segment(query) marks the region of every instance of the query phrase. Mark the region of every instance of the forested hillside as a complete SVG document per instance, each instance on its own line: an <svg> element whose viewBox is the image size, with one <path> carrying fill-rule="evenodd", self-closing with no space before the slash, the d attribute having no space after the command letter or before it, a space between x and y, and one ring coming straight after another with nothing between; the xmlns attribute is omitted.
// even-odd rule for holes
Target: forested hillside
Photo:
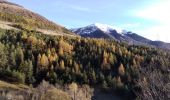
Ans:
<svg viewBox="0 0 170 100"><path fill-rule="evenodd" d="M30 85L34 87L38 86L41 81L45 80L52 84L58 84L62 85L67 84L74 82L80 85L87 84L93 88L97 88L103 90L103 92L107 92L119 95L126 98L131 99L139 98L140 99L167 99L170 92L169 86L170 78L169 71L170 73L170 55L168 51L164 51L160 49L141 46L130 46L126 44L107 39L96 39L75 37L61 36L57 36L45 35L33 30L26 29L22 30L5 30L1 29L0 32L0 80L6 81L12 83L20 83Z"/></svg>
<svg viewBox="0 0 170 100"><path fill-rule="evenodd" d="M36 13L30 11L19 5L4 0L0 0L0 99L7 100L11 98L14 100L104 100L102 99L110 100L115 99L132 100L136 99L139 100L166 100L170 99L170 55L169 50L164 50L152 47L146 46L128 45L128 43L119 42L109 38L105 39L89 38L84 38L76 35L65 28L50 21ZM163 43L158 41L157 44L164 47ZM100 35L100 31L94 34Z"/></svg>

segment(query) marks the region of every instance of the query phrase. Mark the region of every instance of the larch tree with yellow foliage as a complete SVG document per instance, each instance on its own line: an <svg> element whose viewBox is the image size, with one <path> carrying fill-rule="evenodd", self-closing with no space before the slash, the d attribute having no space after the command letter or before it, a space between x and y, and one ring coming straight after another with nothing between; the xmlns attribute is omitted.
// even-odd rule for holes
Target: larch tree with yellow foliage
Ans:
<svg viewBox="0 0 170 100"><path fill-rule="evenodd" d="M122 63L121 63L118 69L118 70L119 75L123 75L122 76L125 74L125 69Z"/></svg>

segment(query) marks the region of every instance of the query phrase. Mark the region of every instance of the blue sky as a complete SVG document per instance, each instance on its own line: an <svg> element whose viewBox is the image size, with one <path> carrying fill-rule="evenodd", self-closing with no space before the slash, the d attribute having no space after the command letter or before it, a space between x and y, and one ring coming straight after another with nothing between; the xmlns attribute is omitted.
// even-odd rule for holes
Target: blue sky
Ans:
<svg viewBox="0 0 170 100"><path fill-rule="evenodd" d="M55 22L59 24L68 28L75 28L84 26L95 23L101 23L119 27L123 29L131 31L146 37L153 40L159 40L167 42L170 42L170 27L169 29L170 23L170 12L169 14L168 10L170 7L170 0L47 0L14 0L10 0L8 1L14 2L23 6L28 9L38 13Z"/></svg>

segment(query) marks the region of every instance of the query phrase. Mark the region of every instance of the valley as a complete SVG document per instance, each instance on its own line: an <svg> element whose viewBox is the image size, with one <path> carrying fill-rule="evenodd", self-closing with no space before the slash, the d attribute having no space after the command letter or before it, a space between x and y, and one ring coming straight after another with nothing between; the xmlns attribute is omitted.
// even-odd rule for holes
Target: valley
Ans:
<svg viewBox="0 0 170 100"><path fill-rule="evenodd" d="M72 29L68 29L47 19L46 18L23 7L5 0L0 0L0 100L168 100L170 93L170 44L160 41L153 41L130 31L123 30L117 27L104 24L95 23L84 27Z"/></svg>

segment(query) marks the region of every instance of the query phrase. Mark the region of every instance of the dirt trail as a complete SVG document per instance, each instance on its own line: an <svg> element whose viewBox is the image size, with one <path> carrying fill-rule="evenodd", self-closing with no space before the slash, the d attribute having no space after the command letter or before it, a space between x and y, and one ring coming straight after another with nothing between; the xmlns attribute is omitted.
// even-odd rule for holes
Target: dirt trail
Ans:
<svg viewBox="0 0 170 100"><path fill-rule="evenodd" d="M19 30L11 26L10 25L14 24L10 22L0 21L0 28L9 30L10 29Z"/></svg>
<svg viewBox="0 0 170 100"><path fill-rule="evenodd" d="M65 36L78 37L75 35L68 34L62 33L58 33L54 31L50 30L42 29L35 29L38 31L44 34L50 35L61 36ZM12 29L17 30L21 30L19 29L18 29L14 27L11 26L15 23L3 21L0 21L0 28L9 30Z"/></svg>
<svg viewBox="0 0 170 100"><path fill-rule="evenodd" d="M76 35L67 34L63 33L58 33L54 31L50 30L42 29L35 29L38 31L44 34L50 35L54 35L65 36L69 36L76 37Z"/></svg>

